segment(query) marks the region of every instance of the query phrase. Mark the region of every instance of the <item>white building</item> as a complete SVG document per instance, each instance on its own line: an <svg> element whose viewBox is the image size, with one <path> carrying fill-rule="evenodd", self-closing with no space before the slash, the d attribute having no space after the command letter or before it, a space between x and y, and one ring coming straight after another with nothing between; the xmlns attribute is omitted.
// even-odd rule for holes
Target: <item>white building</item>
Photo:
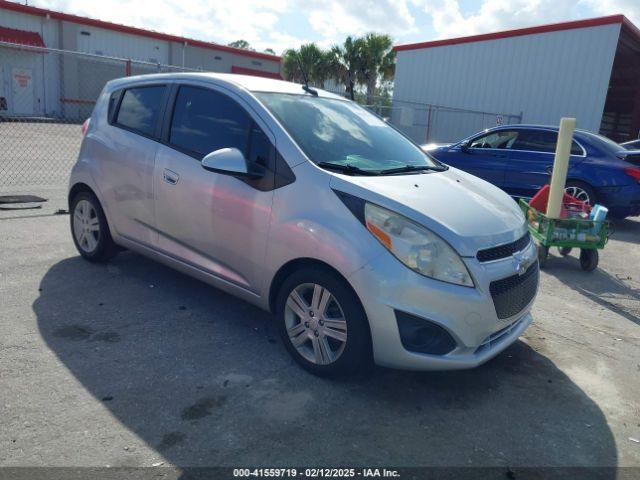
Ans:
<svg viewBox="0 0 640 480"><path fill-rule="evenodd" d="M487 127L516 120L525 123L557 125L562 116L577 117L579 127L608 135L617 140L636 138L640 129L640 30L622 15L611 16L459 38L396 46L397 60L393 98L395 122L416 140L422 142L454 141ZM450 108L427 108L425 104ZM455 108L477 112L456 112Z"/></svg>
<svg viewBox="0 0 640 480"><path fill-rule="evenodd" d="M230 47L92 19L0 0L0 116L40 116L73 119L86 117L105 82L110 79L124 76L168 70L167 65L218 72L237 73L279 78L281 57L273 55ZM85 53L93 56L74 56L17 47L24 45ZM108 57L128 58L133 61L109 61Z"/></svg>

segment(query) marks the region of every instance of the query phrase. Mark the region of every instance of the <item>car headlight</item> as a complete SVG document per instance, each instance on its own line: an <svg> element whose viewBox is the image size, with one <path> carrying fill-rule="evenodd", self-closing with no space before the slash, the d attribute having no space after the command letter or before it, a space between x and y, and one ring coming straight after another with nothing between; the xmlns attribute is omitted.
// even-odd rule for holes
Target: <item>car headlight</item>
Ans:
<svg viewBox="0 0 640 480"><path fill-rule="evenodd" d="M473 288L474 284L468 270L458 254L442 239L432 232L403 216L381 207L370 203L365 203L364 210L364 217L366 228L397 258L408 267L425 276L442 281Z"/></svg>

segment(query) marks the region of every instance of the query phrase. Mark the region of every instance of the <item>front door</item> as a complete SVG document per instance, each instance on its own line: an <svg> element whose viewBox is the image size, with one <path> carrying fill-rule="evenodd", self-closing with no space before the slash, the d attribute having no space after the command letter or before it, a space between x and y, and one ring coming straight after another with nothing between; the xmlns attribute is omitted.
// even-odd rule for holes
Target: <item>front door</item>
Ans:
<svg viewBox="0 0 640 480"><path fill-rule="evenodd" d="M250 161L257 162L270 169L275 161L275 139L259 118L248 113L247 107L242 100L216 90L193 85L181 85L177 91L169 128L165 135L165 145L160 145L157 153L155 175L158 246L161 251L216 276L256 293L264 262L273 196L273 189L264 187L260 180L245 180L228 175L207 171L202 168L201 161L205 155L221 148L238 148Z"/></svg>
<svg viewBox="0 0 640 480"><path fill-rule="evenodd" d="M12 93L13 113L17 115L33 115L35 106L33 74L31 69L21 68L12 68Z"/></svg>
<svg viewBox="0 0 640 480"><path fill-rule="evenodd" d="M508 153L508 149L518 135L517 131L509 130L499 130L477 137L472 140L464 147L456 147L456 153L451 158L441 159L446 163L479 177L499 187L503 188Z"/></svg>

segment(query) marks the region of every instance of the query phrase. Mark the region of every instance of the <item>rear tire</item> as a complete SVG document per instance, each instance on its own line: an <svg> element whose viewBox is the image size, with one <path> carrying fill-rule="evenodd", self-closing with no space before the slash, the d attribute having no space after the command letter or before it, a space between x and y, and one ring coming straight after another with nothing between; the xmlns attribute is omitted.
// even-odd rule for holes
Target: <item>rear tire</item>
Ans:
<svg viewBox="0 0 640 480"><path fill-rule="evenodd" d="M352 375L369 371L372 365L372 354L369 324L364 310L358 298L346 281L328 269L313 267L296 271L287 278L279 290L276 302L276 312L279 332L284 344L297 363L310 372L318 376L331 377Z"/></svg>
<svg viewBox="0 0 640 480"><path fill-rule="evenodd" d="M571 252L572 251L572 247L559 247L558 250L561 256L562 255L564 257L568 256Z"/></svg>
<svg viewBox="0 0 640 480"><path fill-rule="evenodd" d="M597 250L593 249L581 249L580 258L580 262L581 268L585 271L590 272L596 269L598 265L599 261L599 255Z"/></svg>
<svg viewBox="0 0 640 480"><path fill-rule="evenodd" d="M98 199L93 193L86 191L81 191L72 198L70 209L70 224L73 241L80 255L87 260L93 262L106 262L118 253L118 249L111 236L106 217Z"/></svg>

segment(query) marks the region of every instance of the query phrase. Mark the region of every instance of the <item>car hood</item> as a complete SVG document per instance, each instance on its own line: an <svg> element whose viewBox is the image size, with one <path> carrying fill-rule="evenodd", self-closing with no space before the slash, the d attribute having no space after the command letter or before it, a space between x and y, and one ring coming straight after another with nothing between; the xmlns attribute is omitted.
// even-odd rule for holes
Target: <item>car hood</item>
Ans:
<svg viewBox="0 0 640 480"><path fill-rule="evenodd" d="M332 188L356 196L404 215L429 229L443 238L456 249L461 256L475 256L478 250L514 241L526 233L527 227L523 214L514 200L498 188L474 176L454 168L450 168L444 172L431 172L420 174L385 176L350 176L338 174L334 175L331 184Z"/></svg>

